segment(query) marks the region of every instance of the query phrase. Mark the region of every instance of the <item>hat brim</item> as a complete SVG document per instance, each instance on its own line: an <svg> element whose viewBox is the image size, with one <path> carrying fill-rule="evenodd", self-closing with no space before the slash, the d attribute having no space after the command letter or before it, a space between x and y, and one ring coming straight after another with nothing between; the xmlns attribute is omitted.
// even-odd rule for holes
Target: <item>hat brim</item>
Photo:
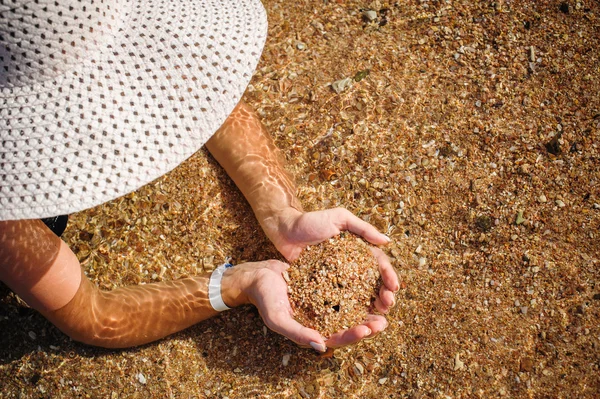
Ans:
<svg viewBox="0 0 600 399"><path fill-rule="evenodd" d="M127 22L105 49L70 69L66 74L33 87L4 88L0 94L2 143L0 158L2 177L0 181L0 220L42 218L81 211L129 193L170 171L202 147L228 116L241 98L257 64L266 38L267 22L264 9L259 1L176 1L147 0L134 2Z"/></svg>

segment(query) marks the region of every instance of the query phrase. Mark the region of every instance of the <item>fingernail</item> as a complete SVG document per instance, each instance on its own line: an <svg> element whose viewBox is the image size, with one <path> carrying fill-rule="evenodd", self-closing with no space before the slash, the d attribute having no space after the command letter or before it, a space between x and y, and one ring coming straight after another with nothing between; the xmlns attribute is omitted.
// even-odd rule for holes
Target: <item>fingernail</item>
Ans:
<svg viewBox="0 0 600 399"><path fill-rule="evenodd" d="M367 329L367 331L364 337L365 337L365 338L370 336L372 334L372 330L371 329Z"/></svg>
<svg viewBox="0 0 600 399"><path fill-rule="evenodd" d="M319 352L326 352L326 347L324 344L320 344L316 342L310 342L310 346L315 350Z"/></svg>
<svg viewBox="0 0 600 399"><path fill-rule="evenodd" d="M391 238L384 234L381 234L382 236L388 243L392 241Z"/></svg>

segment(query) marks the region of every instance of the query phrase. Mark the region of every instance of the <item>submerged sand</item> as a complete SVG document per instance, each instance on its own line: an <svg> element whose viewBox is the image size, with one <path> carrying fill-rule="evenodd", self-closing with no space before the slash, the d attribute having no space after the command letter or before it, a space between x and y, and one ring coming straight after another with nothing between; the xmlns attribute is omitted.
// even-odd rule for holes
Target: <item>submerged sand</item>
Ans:
<svg viewBox="0 0 600 399"><path fill-rule="evenodd" d="M233 310L159 342L130 350L108 351L75 344L3 288L0 309L0 397L183 398L495 398L598 397L600 393L600 152L600 5L594 1L499 1L491 2L449 1L370 2L340 1L266 1L270 28L266 49L246 99L258 111L284 153L298 181L300 198L307 210L344 206L391 236L394 242L386 249L402 279L397 308L389 315L389 328L374 339L321 358L267 330L255 310L248 307ZM210 270L230 255L235 263L277 257L238 191L211 157L203 150L173 172L133 194L72 217L64 238L78 255L88 276L103 289L175 278Z"/></svg>

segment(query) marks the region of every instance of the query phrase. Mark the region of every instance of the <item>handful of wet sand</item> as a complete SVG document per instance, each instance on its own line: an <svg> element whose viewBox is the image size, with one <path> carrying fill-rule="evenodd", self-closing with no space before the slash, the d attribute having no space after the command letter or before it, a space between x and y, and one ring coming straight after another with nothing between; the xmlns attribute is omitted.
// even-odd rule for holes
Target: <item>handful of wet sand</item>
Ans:
<svg viewBox="0 0 600 399"><path fill-rule="evenodd" d="M342 232L341 234L314 246L307 247L296 261L290 264L288 288L290 301L296 320L303 325L319 331L323 336L328 337L337 331L357 325L365 321L366 315L372 311L374 301L377 296L381 281L377 260L370 250L370 245L358 236L348 232Z"/></svg>

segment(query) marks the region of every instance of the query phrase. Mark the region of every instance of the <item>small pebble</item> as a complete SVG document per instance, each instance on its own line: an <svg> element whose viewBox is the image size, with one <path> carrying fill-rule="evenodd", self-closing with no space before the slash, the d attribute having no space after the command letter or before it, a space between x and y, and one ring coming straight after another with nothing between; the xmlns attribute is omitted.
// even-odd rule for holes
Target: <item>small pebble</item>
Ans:
<svg viewBox="0 0 600 399"><path fill-rule="evenodd" d="M146 384L147 381L145 377L142 373L138 373L136 376L137 380L142 384Z"/></svg>
<svg viewBox="0 0 600 399"><path fill-rule="evenodd" d="M301 51L305 50L307 46L306 45L306 44L302 42L298 42L296 45L296 48Z"/></svg>
<svg viewBox="0 0 600 399"><path fill-rule="evenodd" d="M525 315L528 313L528 307L524 306L520 308L521 313Z"/></svg>
<svg viewBox="0 0 600 399"><path fill-rule="evenodd" d="M422 257L420 257L419 260L419 267L424 267L426 264L426 258Z"/></svg>
<svg viewBox="0 0 600 399"><path fill-rule="evenodd" d="M417 254L420 254L422 251L422 245L420 245L415 249L415 253Z"/></svg>
<svg viewBox="0 0 600 399"><path fill-rule="evenodd" d="M332 87L334 91L338 94L342 93L344 91L352 85L353 79L351 78L345 78L336 81L332 83Z"/></svg>
<svg viewBox="0 0 600 399"><path fill-rule="evenodd" d="M454 371L460 370L464 368L464 362L461 361L459 357L460 356L459 353L457 353L454 358Z"/></svg>
<svg viewBox="0 0 600 399"><path fill-rule="evenodd" d="M526 175L530 173L531 171L531 165L527 164L524 164L519 167L519 172Z"/></svg>
<svg viewBox="0 0 600 399"><path fill-rule="evenodd" d="M596 203L594 203L593 208L596 209L600 209L600 204Z"/></svg>
<svg viewBox="0 0 600 399"><path fill-rule="evenodd" d="M360 375L362 375L364 372L364 368L362 364L358 362L354 363L354 368L356 373Z"/></svg>
<svg viewBox="0 0 600 399"><path fill-rule="evenodd" d="M531 46L529 50L529 59L531 62L535 62L536 58L535 53L535 47L533 46Z"/></svg>
<svg viewBox="0 0 600 399"><path fill-rule="evenodd" d="M521 209L517 214L515 220L515 224L518 225L522 224L525 220L523 216L523 212Z"/></svg>
<svg viewBox="0 0 600 399"><path fill-rule="evenodd" d="M314 20L309 23L314 27L314 28L320 31L324 31L325 29L324 25L320 22L318 20Z"/></svg>
<svg viewBox="0 0 600 399"><path fill-rule="evenodd" d="M556 200L556 205L561 208L565 207L565 203L561 200L559 199L560 200Z"/></svg>
<svg viewBox="0 0 600 399"><path fill-rule="evenodd" d="M166 266L162 266L159 274L158 275L159 278L162 278L167 270L167 267Z"/></svg>
<svg viewBox="0 0 600 399"><path fill-rule="evenodd" d="M32 340L35 340L37 337L36 333L32 331L30 331L29 330L28 335Z"/></svg>
<svg viewBox="0 0 600 399"><path fill-rule="evenodd" d="M372 10L367 10L363 12L363 15L364 19L370 22L372 22L376 20L377 18L377 12Z"/></svg>
<svg viewBox="0 0 600 399"><path fill-rule="evenodd" d="M364 70L362 70L357 72L354 77L355 82L359 82L365 78L370 74L370 70L368 69Z"/></svg>
<svg viewBox="0 0 600 399"><path fill-rule="evenodd" d="M287 353L289 354L284 354L282 360L282 365L285 367L287 367L289 363L290 357L291 359L291 354Z"/></svg>
<svg viewBox="0 0 600 399"><path fill-rule="evenodd" d="M538 201L541 203L546 203L547 201L546 195L542 194L538 197Z"/></svg>
<svg viewBox="0 0 600 399"><path fill-rule="evenodd" d="M379 384L381 385L385 384L388 379L387 377L382 377L384 378L380 378L378 381Z"/></svg>

